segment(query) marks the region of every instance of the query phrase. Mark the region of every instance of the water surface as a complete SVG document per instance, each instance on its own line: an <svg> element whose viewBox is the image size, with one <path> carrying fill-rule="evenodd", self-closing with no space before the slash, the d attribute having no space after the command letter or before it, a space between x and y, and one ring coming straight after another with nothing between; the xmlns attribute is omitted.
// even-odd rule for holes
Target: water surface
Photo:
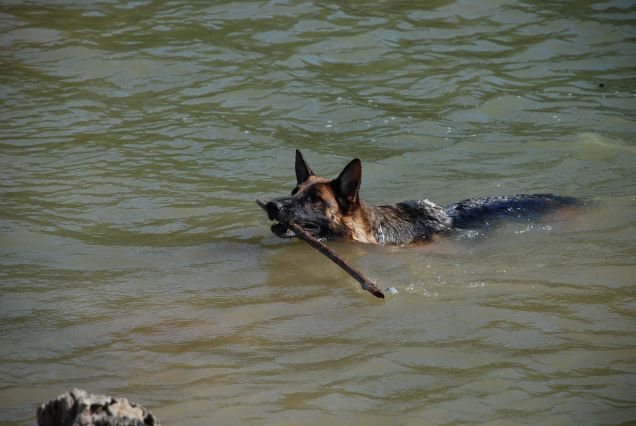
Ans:
<svg viewBox="0 0 636 426"><path fill-rule="evenodd" d="M556 2L448 1L428 2L230 2L124 1L100 2L4 2L0 15L0 114L0 250L0 422L9 425L33 425L36 405L73 387L127 397L150 408L164 424L438 424L461 423L610 424L636 421L636 263L636 71L635 6L627 1L561 3ZM294 183L293 156L300 147L317 174L334 177L353 156L363 159L362 198L376 204L424 197L444 205L467 197L550 191L594 201L594 206L579 214L505 224L488 232L466 232L421 248L381 248L337 241L331 245L385 288L393 285L399 292L380 302L360 291L356 283L302 242L277 239L253 199L287 194Z"/></svg>

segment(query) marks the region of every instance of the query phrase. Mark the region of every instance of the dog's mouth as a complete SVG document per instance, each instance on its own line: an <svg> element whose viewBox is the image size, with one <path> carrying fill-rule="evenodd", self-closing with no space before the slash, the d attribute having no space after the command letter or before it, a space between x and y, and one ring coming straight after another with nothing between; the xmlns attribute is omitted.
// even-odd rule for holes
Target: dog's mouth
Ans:
<svg viewBox="0 0 636 426"><path fill-rule="evenodd" d="M281 238L291 238L296 236L296 234L287 224L278 222L272 225L271 230L275 235ZM319 225L309 222L304 223L296 223L300 226L313 236L317 237L321 237L321 229Z"/></svg>
<svg viewBox="0 0 636 426"><path fill-rule="evenodd" d="M265 210L269 219L278 222L271 226L271 231L277 236L281 238L291 238L296 236L296 234L284 220L279 215L280 213L271 207L263 200L257 199L256 202L263 210ZM324 239L328 236L323 234L323 230L317 222L309 221L294 221L294 222L316 238Z"/></svg>

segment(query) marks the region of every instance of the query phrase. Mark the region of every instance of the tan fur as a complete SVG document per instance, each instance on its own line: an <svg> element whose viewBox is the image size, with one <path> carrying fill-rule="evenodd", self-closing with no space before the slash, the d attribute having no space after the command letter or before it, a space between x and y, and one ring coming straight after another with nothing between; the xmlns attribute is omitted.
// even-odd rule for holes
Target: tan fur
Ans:
<svg viewBox="0 0 636 426"><path fill-rule="evenodd" d="M300 184L299 188L299 192L314 184L321 183L329 183L330 179L325 178L316 176L310 176L304 183Z"/></svg>
<svg viewBox="0 0 636 426"><path fill-rule="evenodd" d="M359 204L353 205L350 213L344 215L339 207L337 200L333 191L329 185L330 180L312 176L307 183L310 185L318 182L317 189L322 199L327 206L325 213L333 225L333 230L347 238L366 243L376 243L375 239L370 232L362 214Z"/></svg>
<svg viewBox="0 0 636 426"><path fill-rule="evenodd" d="M348 214L344 214L339 207L338 202L332 189L329 184L331 180L315 176L311 176L306 182L299 186L299 192L303 191L312 186L320 195L326 206L325 214L329 219L335 232L348 238L359 242L375 244L377 243L369 227L364 218L360 205L356 203Z"/></svg>
<svg viewBox="0 0 636 426"><path fill-rule="evenodd" d="M364 243L377 244L377 242L373 234L362 210L358 204L349 214L343 215L341 221L343 225L343 229L348 237L356 241Z"/></svg>

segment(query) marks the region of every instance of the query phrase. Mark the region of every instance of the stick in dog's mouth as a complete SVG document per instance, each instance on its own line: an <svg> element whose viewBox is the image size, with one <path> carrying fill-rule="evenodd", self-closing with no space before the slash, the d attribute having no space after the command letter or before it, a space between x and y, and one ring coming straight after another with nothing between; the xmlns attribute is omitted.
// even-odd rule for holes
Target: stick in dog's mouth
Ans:
<svg viewBox="0 0 636 426"><path fill-rule="evenodd" d="M368 291L378 298L384 298L384 295L377 285L364 275L362 272L350 265L333 250L319 240L298 224L293 222L289 223L281 223L278 225L286 227L297 236L318 250L343 269L359 282L364 290ZM258 206L267 211L265 202L257 198L256 202Z"/></svg>
<svg viewBox="0 0 636 426"><path fill-rule="evenodd" d="M264 210L266 211L266 202L260 199L257 199L256 202L256 204Z"/></svg>

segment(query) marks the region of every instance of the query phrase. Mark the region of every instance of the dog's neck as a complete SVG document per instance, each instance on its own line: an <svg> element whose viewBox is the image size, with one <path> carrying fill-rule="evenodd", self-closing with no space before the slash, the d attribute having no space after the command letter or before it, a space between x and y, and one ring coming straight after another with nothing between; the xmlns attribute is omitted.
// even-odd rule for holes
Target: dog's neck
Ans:
<svg viewBox="0 0 636 426"><path fill-rule="evenodd" d="M366 224L365 235L361 237L354 235L354 239L361 241L365 238L370 242L374 242L381 245L407 244L428 239L434 234L449 230L451 226L451 219L443 208L427 200L419 200L417 201L407 201L391 205L383 205L377 206L361 201L359 210ZM359 230L353 234L360 234Z"/></svg>

